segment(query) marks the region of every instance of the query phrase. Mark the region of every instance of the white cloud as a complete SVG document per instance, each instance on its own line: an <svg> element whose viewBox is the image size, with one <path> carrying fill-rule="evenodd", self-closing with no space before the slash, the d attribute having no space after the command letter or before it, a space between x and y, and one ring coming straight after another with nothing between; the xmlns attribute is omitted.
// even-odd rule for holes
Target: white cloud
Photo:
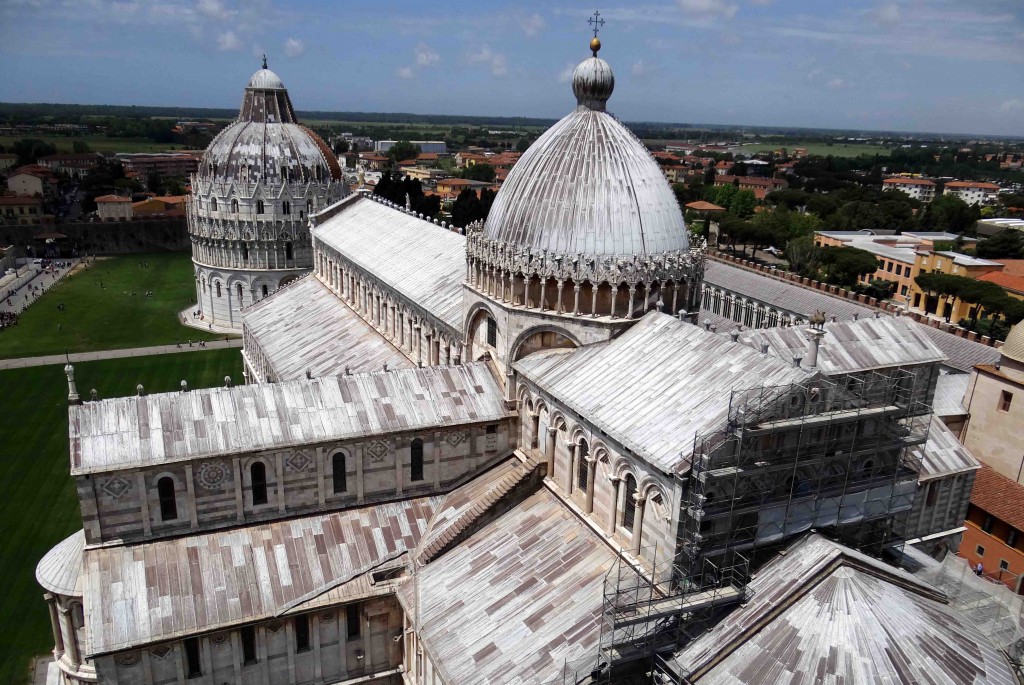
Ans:
<svg viewBox="0 0 1024 685"><path fill-rule="evenodd" d="M242 46L242 42L233 30L219 34L217 39L218 49L222 51L231 51L240 49Z"/></svg>
<svg viewBox="0 0 1024 685"><path fill-rule="evenodd" d="M651 72L651 67L641 59L634 62L631 67L631 73L633 76L640 77L646 75Z"/></svg>
<svg viewBox="0 0 1024 685"><path fill-rule="evenodd" d="M303 42L295 38L289 38L285 41L284 48L285 54L289 57L299 57L305 50L305 46Z"/></svg>
<svg viewBox="0 0 1024 685"><path fill-rule="evenodd" d="M826 83L826 87L833 90L836 90L844 87L845 83L844 79L837 77L831 79Z"/></svg>
<svg viewBox="0 0 1024 685"><path fill-rule="evenodd" d="M570 63L559 73L558 78L558 83L566 83L570 82L573 73L576 65Z"/></svg>
<svg viewBox="0 0 1024 685"><path fill-rule="evenodd" d="M196 7L197 11L204 16L213 19L224 20L228 18L230 14L226 9L220 0L198 0Z"/></svg>
<svg viewBox="0 0 1024 685"><path fill-rule="evenodd" d="M738 10L738 6L725 0L677 0L677 3L684 13L696 17L708 19L709 18L732 18Z"/></svg>
<svg viewBox="0 0 1024 685"><path fill-rule="evenodd" d="M415 62L418 67L428 67L432 66L440 61L440 56L435 50L425 43L421 42L415 49Z"/></svg>
<svg viewBox="0 0 1024 685"><path fill-rule="evenodd" d="M479 64L484 63L489 64L493 75L498 76L504 76L507 72L507 59L505 55L493 52L488 45L483 45L480 49L468 55L467 60L469 64Z"/></svg>
<svg viewBox="0 0 1024 685"><path fill-rule="evenodd" d="M1024 100L1014 98L1006 101L1001 104L998 109L1002 113L1014 113L1019 112L1024 113Z"/></svg>
<svg viewBox="0 0 1024 685"><path fill-rule="evenodd" d="M519 22L522 30L528 36L533 36L546 27L544 19L538 14L535 13L531 15L522 17Z"/></svg>
<svg viewBox="0 0 1024 685"><path fill-rule="evenodd" d="M397 74L400 78L405 79L411 79L413 76L413 71L411 67L402 67L397 70Z"/></svg>
<svg viewBox="0 0 1024 685"><path fill-rule="evenodd" d="M896 25L900 20L900 10L898 5L894 2L890 2L879 7L874 13L874 17L877 23L887 25Z"/></svg>

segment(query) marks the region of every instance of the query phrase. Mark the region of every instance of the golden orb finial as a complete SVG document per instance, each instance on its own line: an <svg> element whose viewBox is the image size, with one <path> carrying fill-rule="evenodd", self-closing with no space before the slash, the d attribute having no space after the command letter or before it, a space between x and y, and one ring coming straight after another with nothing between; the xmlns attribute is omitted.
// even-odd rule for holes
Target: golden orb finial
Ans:
<svg viewBox="0 0 1024 685"><path fill-rule="evenodd" d="M594 56L596 57L598 52L601 48L601 43L600 39L595 36L590 42L590 48Z"/></svg>

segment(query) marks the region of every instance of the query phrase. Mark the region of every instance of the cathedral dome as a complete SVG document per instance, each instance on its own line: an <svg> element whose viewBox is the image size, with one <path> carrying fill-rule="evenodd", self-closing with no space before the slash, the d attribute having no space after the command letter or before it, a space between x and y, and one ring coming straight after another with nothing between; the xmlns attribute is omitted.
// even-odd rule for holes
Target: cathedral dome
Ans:
<svg viewBox="0 0 1024 685"><path fill-rule="evenodd" d="M246 88L238 119L219 133L206 150L199 171L199 177L217 180L237 180L248 183L260 180L269 183L296 182L323 182L342 179L342 172L336 158L324 141L312 131L298 123L288 93L279 77L267 68L265 60L263 67L252 76Z"/></svg>
<svg viewBox="0 0 1024 685"><path fill-rule="evenodd" d="M514 248L571 257L642 257L690 249L685 223L675 196L657 163L637 138L604 108L615 86L611 67L596 55L582 62L573 73L572 86L578 102L576 109L544 133L515 164L498 193L485 224L483 238Z"/></svg>
<svg viewBox="0 0 1024 685"><path fill-rule="evenodd" d="M999 350L1001 355L1018 362L1024 363L1024 321L1013 326L1006 338L1004 344Z"/></svg>

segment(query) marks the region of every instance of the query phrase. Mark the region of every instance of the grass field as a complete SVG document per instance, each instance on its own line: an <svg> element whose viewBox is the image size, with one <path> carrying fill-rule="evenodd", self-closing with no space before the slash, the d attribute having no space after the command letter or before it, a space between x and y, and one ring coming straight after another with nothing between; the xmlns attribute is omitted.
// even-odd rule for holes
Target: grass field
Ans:
<svg viewBox="0 0 1024 685"><path fill-rule="evenodd" d="M33 573L39 560L54 545L81 527L80 511L69 471L67 425L66 378L60 365L0 371L0 432L3 442L0 476L4 496L0 498L0 518L4 531L4 542L0 550L0 574L7 588L0 596L0 683L21 683L31 657L46 653L53 647L48 614ZM238 349L231 349L80 363L76 365L76 383L85 397L95 387L102 398L135 394L136 385L142 383L148 393L178 390L181 379L187 380L191 388L220 386L226 374L241 383L241 359Z"/></svg>
<svg viewBox="0 0 1024 685"><path fill-rule="evenodd" d="M787 141L789 142L775 143L768 142L748 145L743 145L741 149L743 153L749 154L774 150L784 147L789 151L798 148L805 148L809 155L843 157L855 157L862 154L880 154L884 156L890 155L891 151L884 147L879 145L859 144L855 143L847 144L837 142L831 145L819 142L797 141Z"/></svg>
<svg viewBox="0 0 1024 685"><path fill-rule="evenodd" d="M122 153L157 152L178 149L184 149L182 145L159 143L143 138L118 138L102 136L42 136L31 134L23 136L0 136L0 144L9 149L16 142L25 138L39 139L55 146L59 153L73 153L73 145L76 141L86 143L92 152L115 152Z"/></svg>
<svg viewBox="0 0 1024 685"><path fill-rule="evenodd" d="M193 266L187 253L136 255L97 260L91 267L66 278L51 289L21 315L17 326L0 333L0 359L64 353L65 346L69 352L79 352L173 344L178 339L207 340L224 337L183 327L175 314L195 302ZM56 310L59 303L65 303L64 311ZM145 297L146 291L153 291L153 297ZM149 263L147 268L140 267L140 262Z"/></svg>

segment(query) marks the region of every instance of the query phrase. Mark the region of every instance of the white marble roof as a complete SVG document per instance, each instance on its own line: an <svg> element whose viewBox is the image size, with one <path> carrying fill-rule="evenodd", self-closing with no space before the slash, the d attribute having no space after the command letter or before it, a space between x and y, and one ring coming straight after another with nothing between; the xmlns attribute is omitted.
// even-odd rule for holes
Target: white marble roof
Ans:
<svg viewBox="0 0 1024 685"><path fill-rule="evenodd" d="M314 239L336 250L360 268L457 331L462 331L462 285L466 271L465 236L358 194L349 197L324 211L329 217L313 229Z"/></svg>
<svg viewBox="0 0 1024 685"><path fill-rule="evenodd" d="M932 415L927 440L923 445L917 445L911 448L911 454L920 460L919 481L925 481L954 474L967 472L979 469L980 464L966 447L960 443L958 439L939 417Z"/></svg>
<svg viewBox="0 0 1024 685"><path fill-rule="evenodd" d="M801 382L808 378L807 372L724 337L660 313L651 312L616 339L572 350L535 353L515 363L514 367L536 385L622 445L666 473L687 470L696 437L725 424L731 391Z"/></svg>
<svg viewBox="0 0 1024 685"><path fill-rule="evenodd" d="M82 568L82 558L85 541L84 531L79 530L56 545L38 562L36 569L36 579L45 589L56 594L67 596L81 596L82 592L79 582Z"/></svg>
<svg viewBox="0 0 1024 685"><path fill-rule="evenodd" d="M912 320L888 316L829 323L824 324L825 335L820 342L817 366L824 375L832 375L857 372L882 368L943 362L947 359L940 349L934 345L922 327ZM807 363L812 347L806 326L743 330L738 340L759 352L765 342L769 345L768 353L788 363L797 355Z"/></svg>
<svg viewBox="0 0 1024 685"><path fill-rule="evenodd" d="M87 549L84 558L84 609L90 639L89 655L108 653L285 614L294 607L334 591L376 567L413 549L441 497L426 497L319 515L278 521L139 544Z"/></svg>
<svg viewBox="0 0 1024 685"><path fill-rule="evenodd" d="M253 338L273 369L277 380L292 380L304 378L307 371L314 377L340 375L348 367L353 374L381 370L386 363L389 369L413 368L414 364L319 280L312 275L307 275L243 310L242 315L246 332Z"/></svg>
<svg viewBox="0 0 1024 685"><path fill-rule="evenodd" d="M943 373L937 378L936 389L932 409L935 415L941 417L966 415L967 411L963 404L964 399L971 375L967 373Z"/></svg>
<svg viewBox="0 0 1024 685"><path fill-rule="evenodd" d="M475 685L483 683L550 683L560 674L565 661L573 662L595 655L601 630L604 577L616 559L612 549L543 487L424 567L398 591L398 598L409 613L417 617L419 636L446 685Z"/></svg>
<svg viewBox="0 0 1024 685"><path fill-rule="evenodd" d="M86 403L69 408L72 475L107 471L205 457L364 437L370 435L497 420L507 415L501 389L485 362L454 366L419 368L283 382L119 398Z"/></svg>
<svg viewBox="0 0 1024 685"><path fill-rule="evenodd" d="M677 654L672 661L698 685L766 685L806 683L843 683L849 685L873 685L877 683L908 683L1013 685L1016 681L1004 656L973 626L966 616L946 604L941 593L904 572L818 536L810 534L758 571L750 584L751 599Z"/></svg>

